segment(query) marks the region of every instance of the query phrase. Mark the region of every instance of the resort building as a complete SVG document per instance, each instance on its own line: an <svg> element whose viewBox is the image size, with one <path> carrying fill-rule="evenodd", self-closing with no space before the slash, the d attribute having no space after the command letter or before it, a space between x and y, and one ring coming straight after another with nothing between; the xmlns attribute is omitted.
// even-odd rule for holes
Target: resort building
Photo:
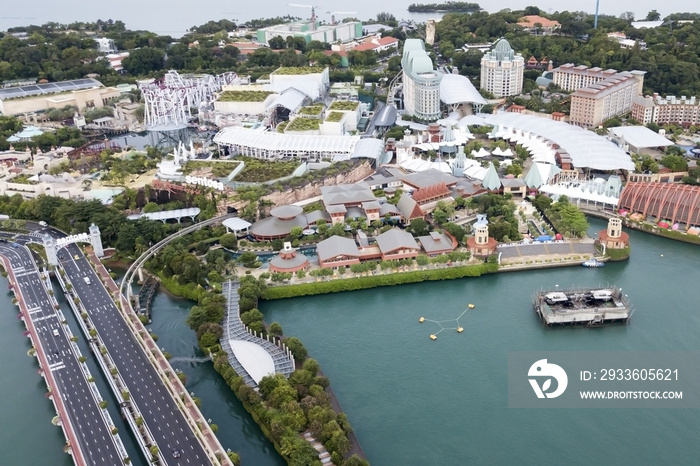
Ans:
<svg viewBox="0 0 700 466"><path fill-rule="evenodd" d="M628 213L631 217L636 215L641 220L653 219L667 222L674 230L683 226L686 230L700 226L700 186L680 184L655 182L643 183L630 183L626 184L621 194L618 204L619 209Z"/></svg>
<svg viewBox="0 0 700 466"><path fill-rule="evenodd" d="M652 96L637 96L633 99L631 113L632 118L645 125L649 123L655 123L659 125L674 124L682 126L687 128L692 125L700 125L700 101L694 96L690 97L682 96L678 98L675 96L667 96L663 98L656 94Z"/></svg>
<svg viewBox="0 0 700 466"><path fill-rule="evenodd" d="M105 87L98 81L92 78L85 78L69 81L64 81L52 83L43 83L27 86L20 86L0 89L0 114L8 116L46 111L51 108L62 108L69 105L74 106L81 110L87 108L99 108L104 106L110 99L121 96L121 92L113 87Z"/></svg>
<svg viewBox="0 0 700 466"><path fill-rule="evenodd" d="M472 256L479 257L485 257L495 253L497 246L497 241L488 235L488 225L480 225L475 229L475 234L467 239L467 249Z"/></svg>
<svg viewBox="0 0 700 466"><path fill-rule="evenodd" d="M457 247L458 243L454 237L447 233L431 232L430 235L417 237L422 248L428 256L434 256L451 252Z"/></svg>
<svg viewBox="0 0 700 466"><path fill-rule="evenodd" d="M319 242L316 250L320 268L327 268L344 267L359 263L361 254L354 240L353 239L339 236L333 236Z"/></svg>
<svg viewBox="0 0 700 466"><path fill-rule="evenodd" d="M270 217L265 218L258 221L251 225L249 229L250 234L258 241L267 241L285 238L289 236L293 228L298 227L306 229L311 226L315 226L318 220L322 220L329 224L330 220L325 212L320 211L316 211L306 214L303 213L303 208L295 205L285 205L274 207L270 212Z"/></svg>
<svg viewBox="0 0 700 466"><path fill-rule="evenodd" d="M223 153L231 155L245 155L261 159L274 160L291 157L306 161L317 161L326 160L334 162L348 160L352 158L367 158L377 161L384 155L384 145L382 140L371 138L360 139L360 136L346 135L285 134L274 131L264 131L235 127L225 127L212 139Z"/></svg>
<svg viewBox="0 0 700 466"><path fill-rule="evenodd" d="M285 242L282 250L280 250L279 254L270 260L269 269L272 272L287 273L294 273L300 270L306 270L309 266L309 260L305 255L298 253L296 249L292 247L290 242Z"/></svg>
<svg viewBox="0 0 700 466"><path fill-rule="evenodd" d="M406 113L423 121L435 121L441 117L440 102L440 82L443 76L441 72L434 70L432 61L425 50L423 41L419 39L407 39L404 44L404 48L401 63L402 67L403 93L403 102Z"/></svg>
<svg viewBox="0 0 700 466"><path fill-rule="evenodd" d="M599 231L598 244L603 246L606 249L623 249L629 246L629 235L625 232L622 231L622 220L619 218L609 218L607 229Z"/></svg>
<svg viewBox="0 0 700 466"><path fill-rule="evenodd" d="M420 247L413 236L404 230L394 228L381 234L376 237L377 244L380 250L382 260L396 260L408 258L415 258L420 251Z"/></svg>
<svg viewBox="0 0 700 466"><path fill-rule="evenodd" d="M571 97L570 123L575 125L587 127L596 126L609 119L630 111L632 107L632 102L635 97L642 94L644 71L619 72L613 69L592 68L582 65L577 66L569 63L553 69L553 83L566 91L575 91Z"/></svg>
<svg viewBox="0 0 700 466"><path fill-rule="evenodd" d="M561 25L559 22L537 15L526 15L518 20L517 25L522 27L525 30L537 34L550 34L560 29Z"/></svg>
<svg viewBox="0 0 700 466"><path fill-rule="evenodd" d="M506 39L500 39L491 51L484 54L481 60L481 88L489 92L498 98L521 94L523 85L524 59L520 54L516 54Z"/></svg>
<svg viewBox="0 0 700 466"><path fill-rule="evenodd" d="M320 20L314 16L309 20L297 21L290 23L280 24L258 29L256 33L257 41L259 44L269 45L269 40L275 37L279 36L286 39L288 36L297 37L303 37L307 44L313 40L317 40L324 43L348 42L359 38L363 36L362 22L356 21L350 21L342 23L332 24L322 24Z"/></svg>
<svg viewBox="0 0 700 466"><path fill-rule="evenodd" d="M331 219L332 224L344 223L346 219L358 218L362 217L366 218L369 222L380 218L380 205L367 183L361 182L360 183L330 186L325 186L321 187L321 192L323 204Z"/></svg>
<svg viewBox="0 0 700 466"><path fill-rule="evenodd" d="M608 119L631 111L633 98L642 93L644 71L620 72L614 76L578 90L571 95L570 118L570 124L586 127L598 126Z"/></svg>

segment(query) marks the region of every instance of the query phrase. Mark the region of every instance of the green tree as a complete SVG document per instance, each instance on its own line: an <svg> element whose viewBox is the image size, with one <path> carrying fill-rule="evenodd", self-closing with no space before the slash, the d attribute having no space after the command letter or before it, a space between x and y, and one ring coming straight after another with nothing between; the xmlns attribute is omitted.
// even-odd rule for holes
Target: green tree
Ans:
<svg viewBox="0 0 700 466"><path fill-rule="evenodd" d="M130 55L122 60L123 67L132 74L137 75L144 75L154 71L158 71L164 68L165 64L164 58L165 54L164 50L151 47L144 47L130 51Z"/></svg>
<svg viewBox="0 0 700 466"><path fill-rule="evenodd" d="M423 236L428 234L428 229L429 225L422 217L417 219L413 219L410 223L409 228L411 232L412 232L414 236Z"/></svg>
<svg viewBox="0 0 700 466"><path fill-rule="evenodd" d="M284 342L287 347L292 353L295 359L299 360L303 360L307 357L308 353L306 349L299 339L295 337L291 337L284 340Z"/></svg>

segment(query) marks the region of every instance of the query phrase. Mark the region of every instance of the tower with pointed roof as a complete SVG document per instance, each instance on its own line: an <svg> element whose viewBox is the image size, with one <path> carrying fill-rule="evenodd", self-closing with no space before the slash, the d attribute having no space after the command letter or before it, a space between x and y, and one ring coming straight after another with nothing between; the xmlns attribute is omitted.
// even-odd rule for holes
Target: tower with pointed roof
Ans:
<svg viewBox="0 0 700 466"><path fill-rule="evenodd" d="M506 39L501 38L490 52L485 53L481 61L481 88L486 90L498 98L521 94L523 86L523 77L525 62L523 58L520 54L516 54Z"/></svg>

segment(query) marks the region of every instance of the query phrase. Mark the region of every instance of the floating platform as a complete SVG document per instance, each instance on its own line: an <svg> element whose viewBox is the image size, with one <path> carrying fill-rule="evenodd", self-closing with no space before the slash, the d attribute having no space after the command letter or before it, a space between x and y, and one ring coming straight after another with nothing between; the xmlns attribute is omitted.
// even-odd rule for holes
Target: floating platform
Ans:
<svg viewBox="0 0 700 466"><path fill-rule="evenodd" d="M563 290L540 290L535 292L533 298L533 306L538 316L546 326L562 325L584 325L592 327L613 323L629 323L633 310L631 304L620 288L607 286L598 288L579 288Z"/></svg>

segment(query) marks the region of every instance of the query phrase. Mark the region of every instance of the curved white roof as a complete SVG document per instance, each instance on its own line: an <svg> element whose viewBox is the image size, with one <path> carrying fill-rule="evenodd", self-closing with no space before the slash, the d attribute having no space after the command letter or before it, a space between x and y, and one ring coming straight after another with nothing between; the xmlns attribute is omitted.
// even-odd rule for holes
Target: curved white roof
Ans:
<svg viewBox="0 0 700 466"><path fill-rule="evenodd" d="M267 151L296 152L339 153L352 154L356 145L360 140L360 136L332 136L310 135L288 135L271 131L262 132L238 127L225 127L214 137L213 141L218 144L233 146L245 146Z"/></svg>
<svg viewBox="0 0 700 466"><path fill-rule="evenodd" d="M440 83L440 100L449 105L465 102L481 104L486 104L485 100L466 76L455 74L445 74Z"/></svg>
<svg viewBox="0 0 700 466"><path fill-rule="evenodd" d="M300 91L294 88L289 88L285 90L267 107L268 109L279 106L289 109L291 111L296 111L302 105L304 101L307 97L307 95Z"/></svg>
<svg viewBox="0 0 700 466"><path fill-rule="evenodd" d="M384 143L382 140L374 138L362 138L357 143L353 152L350 157L353 158L369 158L378 160L384 152Z"/></svg>
<svg viewBox="0 0 700 466"><path fill-rule="evenodd" d="M132 220L137 220L140 218L146 218L152 220L159 220L161 221L171 219L186 217L193 217L199 214L201 210L198 206L193 208L189 208L170 210L147 213L137 214L128 216L127 219Z"/></svg>
<svg viewBox="0 0 700 466"><path fill-rule="evenodd" d="M255 382L258 383L267 375L274 375L275 371L275 366L272 357L263 347L249 341L229 339L229 343L237 360L241 363L242 366Z"/></svg>
<svg viewBox="0 0 700 466"><path fill-rule="evenodd" d="M635 166L629 155L610 141L590 131L565 123L539 117L515 113L502 112L494 115L486 115L484 119L485 124L520 130L546 139L556 144L569 154L574 166L603 170L616 170L621 169L633 171Z"/></svg>

